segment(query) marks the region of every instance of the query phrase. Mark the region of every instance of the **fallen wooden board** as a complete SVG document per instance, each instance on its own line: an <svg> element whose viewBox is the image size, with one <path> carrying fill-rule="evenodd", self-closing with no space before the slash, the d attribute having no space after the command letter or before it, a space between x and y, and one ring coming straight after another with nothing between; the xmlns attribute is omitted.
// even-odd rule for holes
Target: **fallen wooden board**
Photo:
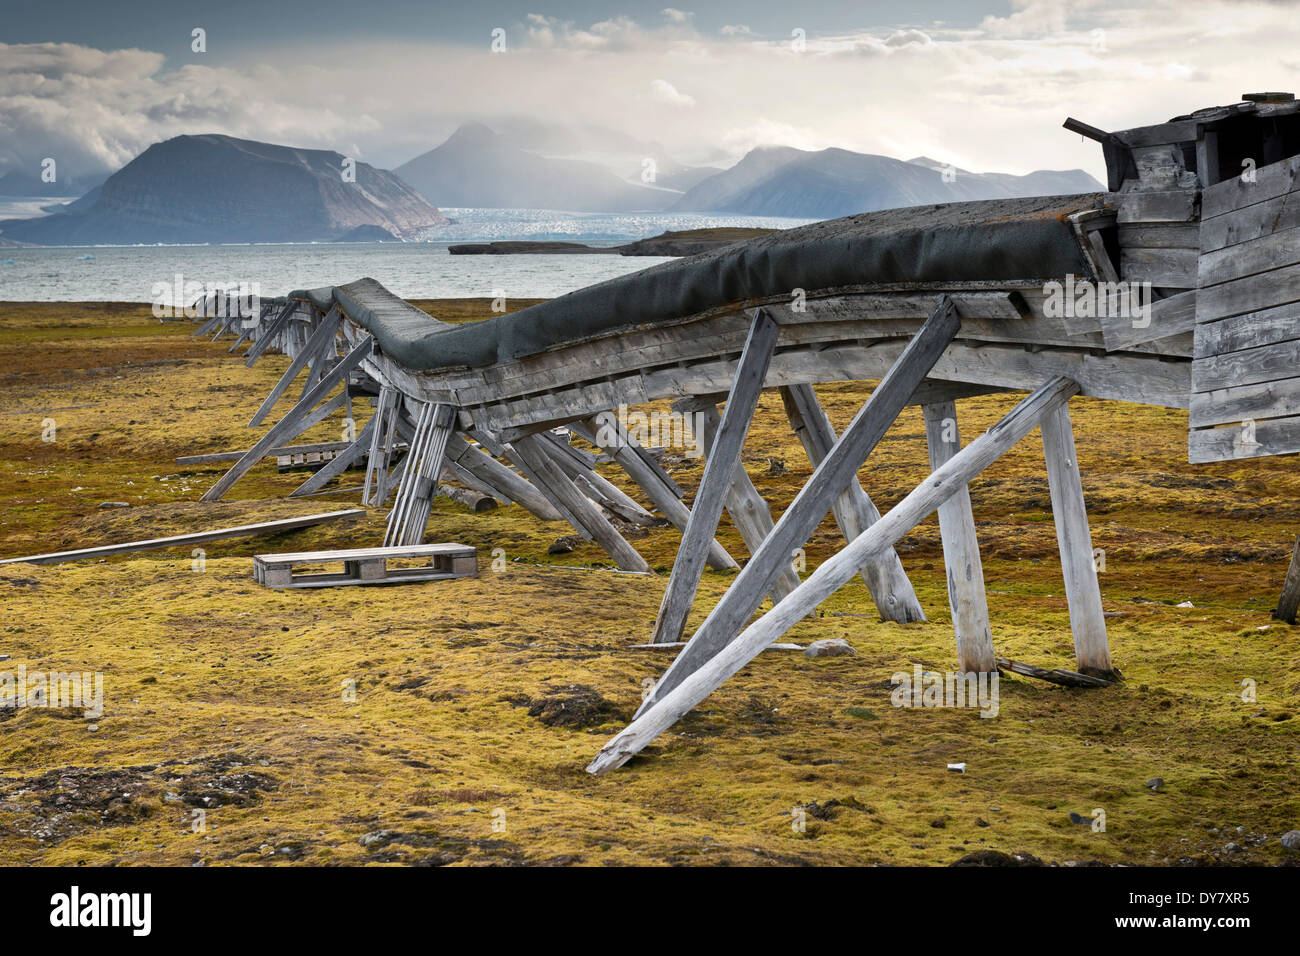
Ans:
<svg viewBox="0 0 1300 956"><path fill-rule="evenodd" d="M1109 680L1062 669L1047 669L999 657L996 662L999 670L1009 671L1024 676L1036 678L1063 686L1081 688L1097 688L1113 686L1114 682Z"/></svg>
<svg viewBox="0 0 1300 956"><path fill-rule="evenodd" d="M679 650L687 644L683 641L656 644L652 643L631 645L629 649L640 650ZM767 646L765 650L797 651L802 652L806 650L804 646L792 643L774 643Z"/></svg>
<svg viewBox="0 0 1300 956"><path fill-rule="evenodd" d="M181 535L59 552L54 552L0 560L0 565L19 563L48 564L115 555L130 552L168 548L232 537L267 534L309 526L329 521L365 516L363 508L339 511L282 519L273 521L191 533Z"/></svg>
<svg viewBox="0 0 1300 956"><path fill-rule="evenodd" d="M321 443L281 446L268 450L264 457L277 457L290 455L342 451L350 446L351 442L325 442ZM211 464L236 461L248 453L248 449L220 452L193 456L179 457L174 460L178 466Z"/></svg>

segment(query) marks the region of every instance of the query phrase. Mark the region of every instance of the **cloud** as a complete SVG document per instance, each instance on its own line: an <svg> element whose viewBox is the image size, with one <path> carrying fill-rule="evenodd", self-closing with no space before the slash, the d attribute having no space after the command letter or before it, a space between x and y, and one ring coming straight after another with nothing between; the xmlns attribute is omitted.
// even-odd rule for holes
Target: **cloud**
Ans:
<svg viewBox="0 0 1300 956"><path fill-rule="evenodd" d="M199 55L178 69L150 50L101 51L70 44L0 45L0 169L36 166L48 155L72 175L119 166L159 139L183 133L214 132L345 152L389 168L433 147L466 119L492 124L523 116L554 125L603 127L662 142L665 152L686 162L729 162L760 141L817 149L831 145L901 157L941 154L965 169L1017 172L1082 166L1097 176L1104 172L1098 147L1058 129L1068 114L1108 130L1155 123L1200 107L1233 102L1242 91L1294 88L1294 11L1265 0L1236 0L1227 10L1219 0L1016 0L1007 13L964 27L920 22L830 34L809 33L805 52L796 51L785 28L767 36L736 25L702 34L686 13L575 22L536 13L507 24L508 52L492 54L488 43L455 45L419 39L316 42L287 57L282 44L249 50L242 59L207 67Z"/></svg>
<svg viewBox="0 0 1300 956"><path fill-rule="evenodd" d="M652 94L656 100L675 106L686 107L691 107L695 106L695 100L691 96L680 93L674 85L662 79L655 79L650 83Z"/></svg>
<svg viewBox="0 0 1300 956"><path fill-rule="evenodd" d="M690 12L686 12L673 8L670 7L662 9L662 13L669 21L679 24L684 24L689 22L694 14Z"/></svg>

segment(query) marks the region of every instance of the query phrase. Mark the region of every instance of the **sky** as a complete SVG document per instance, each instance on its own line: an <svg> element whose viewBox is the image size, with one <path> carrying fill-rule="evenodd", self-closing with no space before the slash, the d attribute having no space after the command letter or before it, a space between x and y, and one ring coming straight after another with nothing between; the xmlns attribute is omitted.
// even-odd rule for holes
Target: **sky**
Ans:
<svg viewBox="0 0 1300 956"><path fill-rule="evenodd" d="M1244 91L1298 91L1300 0L1052 0L857 2L822 0L688 3L537 0L442 3L425 0L157 2L81 2L0 0L0 170L38 170L47 156L73 177L118 168L154 142L183 133L216 132L289 145L330 149L389 169L437 145L463 121L608 130L657 144L685 164L729 165L757 144L816 149L834 146L906 159L921 155L977 172L1083 168L1103 179L1100 148L1059 128L1068 115L1108 130L1151 124L1205 106L1235 102ZM195 50L194 30L203 30L204 50Z"/></svg>

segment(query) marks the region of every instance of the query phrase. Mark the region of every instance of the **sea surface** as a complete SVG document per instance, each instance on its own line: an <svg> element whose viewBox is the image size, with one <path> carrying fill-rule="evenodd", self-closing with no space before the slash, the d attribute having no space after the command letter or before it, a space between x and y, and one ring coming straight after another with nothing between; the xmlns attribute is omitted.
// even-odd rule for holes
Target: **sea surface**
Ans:
<svg viewBox="0 0 1300 956"><path fill-rule="evenodd" d="M46 247L0 247L0 301L128 301L183 305L173 293L179 276L183 282L247 287L268 298L296 289L338 285L369 275L404 298L496 297L517 298L551 297L669 260L665 258L582 255L450 256L447 247L455 243L522 239L571 241L607 246L656 235L668 230L720 227L788 228L810 220L711 214L579 214L545 210L444 208L454 223L430 230L420 242Z"/></svg>

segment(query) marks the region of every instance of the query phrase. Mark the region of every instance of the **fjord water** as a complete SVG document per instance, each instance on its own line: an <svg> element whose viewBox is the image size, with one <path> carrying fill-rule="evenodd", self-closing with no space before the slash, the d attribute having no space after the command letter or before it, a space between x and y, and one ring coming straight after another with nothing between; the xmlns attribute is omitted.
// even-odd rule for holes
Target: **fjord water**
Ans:
<svg viewBox="0 0 1300 956"><path fill-rule="evenodd" d="M789 228L809 220L711 214L583 215L543 210L445 209L454 222L426 233L425 241L402 243L344 243L0 248L0 301L155 301L155 283L172 287L178 274L187 282L257 285L261 296L272 297L296 289L342 284L367 275L378 280L395 293L406 298L494 297L521 298L551 297L666 261L662 258L609 255L448 255L449 244L514 239L571 241L606 247L672 230L733 226L740 227ZM162 304L178 305L167 295Z"/></svg>

